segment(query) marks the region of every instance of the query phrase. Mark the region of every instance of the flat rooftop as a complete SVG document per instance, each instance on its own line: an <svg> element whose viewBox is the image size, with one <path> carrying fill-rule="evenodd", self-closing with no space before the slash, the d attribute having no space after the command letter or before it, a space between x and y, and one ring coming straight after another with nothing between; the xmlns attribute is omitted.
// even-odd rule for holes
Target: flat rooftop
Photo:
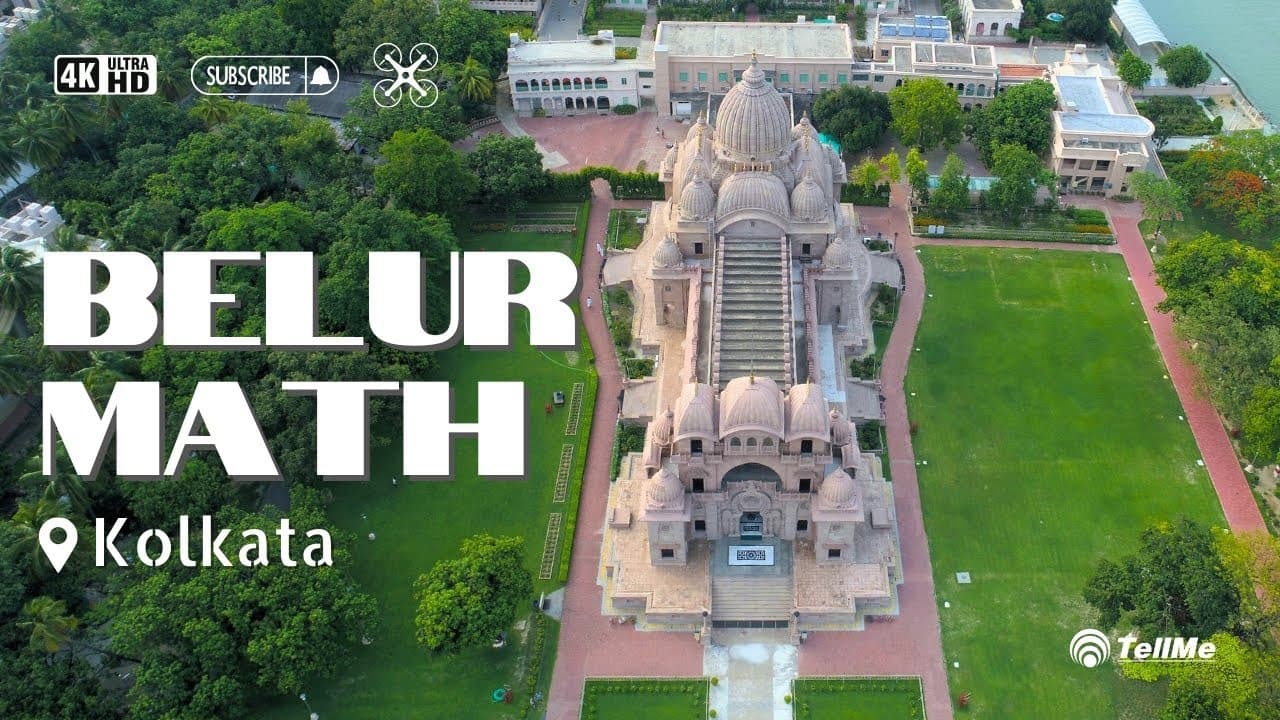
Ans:
<svg viewBox="0 0 1280 720"><path fill-rule="evenodd" d="M532 64L553 64L574 63L605 64L615 62L615 48L612 42L596 38L563 41L527 41L508 48L508 61Z"/></svg>
<svg viewBox="0 0 1280 720"><path fill-rule="evenodd" d="M852 58L852 41L848 26L844 24L678 22L665 21L659 24L654 43L659 48L665 46L671 56L696 56L727 57L744 56L755 52L767 58Z"/></svg>
<svg viewBox="0 0 1280 720"><path fill-rule="evenodd" d="M1153 129L1150 121L1138 115L1129 113L1123 106L1118 108L1108 97L1108 93L1100 77L1092 75L1073 75L1055 74L1053 79L1064 107L1056 113L1062 130L1073 132L1090 132L1144 135L1151 133Z"/></svg>
<svg viewBox="0 0 1280 720"><path fill-rule="evenodd" d="M943 16L928 16L918 15L910 18L881 16L877 28L877 37L883 40L898 41L914 39L939 42L947 42L951 40L949 20Z"/></svg>
<svg viewBox="0 0 1280 720"><path fill-rule="evenodd" d="M974 8L980 10L1010 10L1021 9L1018 0L970 0Z"/></svg>

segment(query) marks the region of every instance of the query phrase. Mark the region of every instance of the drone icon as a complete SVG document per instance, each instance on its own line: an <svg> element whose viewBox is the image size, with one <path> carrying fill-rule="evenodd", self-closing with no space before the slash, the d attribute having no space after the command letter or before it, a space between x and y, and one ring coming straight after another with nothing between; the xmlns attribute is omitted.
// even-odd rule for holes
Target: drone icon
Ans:
<svg viewBox="0 0 1280 720"><path fill-rule="evenodd" d="M431 79L419 75L433 69L438 65L439 55L435 47L428 43L418 43L410 49L408 64L404 64L400 48L392 43L382 43L374 51L374 63L378 70L394 74L395 78L384 78L376 83L373 94L376 104L385 109L398 106L407 90L411 103L420 108L428 108L434 105L439 97L439 89Z"/></svg>

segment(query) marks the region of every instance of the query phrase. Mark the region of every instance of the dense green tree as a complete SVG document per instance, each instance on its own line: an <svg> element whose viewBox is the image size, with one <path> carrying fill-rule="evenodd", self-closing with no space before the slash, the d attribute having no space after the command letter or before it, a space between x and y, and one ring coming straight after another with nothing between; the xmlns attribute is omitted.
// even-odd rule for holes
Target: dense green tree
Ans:
<svg viewBox="0 0 1280 720"><path fill-rule="evenodd" d="M232 117L239 106L236 102L220 95L203 95L191 106L190 115L202 123L205 129L210 129L228 120Z"/></svg>
<svg viewBox="0 0 1280 720"><path fill-rule="evenodd" d="M215 209L205 213L196 221L196 233L205 235L205 249L215 251L317 251L320 233L311 216L291 201L265 203L231 210Z"/></svg>
<svg viewBox="0 0 1280 720"><path fill-rule="evenodd" d="M369 69L374 67L373 54L376 47L383 42L396 44L405 54L416 44L434 37L427 32L437 15L435 0L384 0L378 3L366 2L349 2L334 34L333 43L337 60L343 67Z"/></svg>
<svg viewBox="0 0 1280 720"><path fill-rule="evenodd" d="M29 634L30 645L49 654L55 654L71 642L71 636L79 626L79 620L67 614L65 602L45 596L34 598L27 602L22 609L22 620L16 624L19 629Z"/></svg>
<svg viewBox="0 0 1280 720"><path fill-rule="evenodd" d="M1118 563L1103 559L1084 588L1084 599L1100 613L1100 627L1113 629L1122 620L1137 627L1143 637L1174 635L1206 637L1216 632L1233 628L1239 618L1240 604L1239 592L1224 567L1211 529L1185 517L1172 522L1151 527L1142 533L1140 548L1133 554L1123 557Z"/></svg>
<svg viewBox="0 0 1280 720"><path fill-rule="evenodd" d="M877 186L882 176L882 167L873 159L868 157L850 172L850 179L862 192L866 196L871 196L875 194Z"/></svg>
<svg viewBox="0 0 1280 720"><path fill-rule="evenodd" d="M548 177L542 166L542 158L532 138L526 137L514 138L499 134L489 134L480 140L473 151L466 156L467 164L477 177L479 183L478 200L493 208L504 207L511 210L519 210L527 201L536 197L547 188Z"/></svg>
<svg viewBox="0 0 1280 720"><path fill-rule="evenodd" d="M965 172L964 162L954 153L949 153L944 163L939 179L938 187L930 194L929 208L947 217L953 217L970 207L969 179Z"/></svg>
<svg viewBox="0 0 1280 720"><path fill-rule="evenodd" d="M33 491L29 495L43 495L56 499L61 503L65 501L75 513L85 517L93 517L92 501L84 478L76 474L64 445L58 440L55 452L55 462L54 473L50 476L46 476L43 471L43 447L39 446L23 468L19 483ZM99 401L105 406L105 398L98 397Z"/></svg>
<svg viewBox="0 0 1280 720"><path fill-rule="evenodd" d="M35 75L52 83L55 67L55 57L59 55L74 54L81 52L79 37L61 28L50 18L45 18L29 25L9 37L4 59L5 69L14 72Z"/></svg>
<svg viewBox="0 0 1280 720"><path fill-rule="evenodd" d="M889 101L886 95L858 85L843 85L838 88L823 91L813 103L813 122L820 130L837 140L845 153L859 153L876 147L890 122Z"/></svg>
<svg viewBox="0 0 1280 720"><path fill-rule="evenodd" d="M43 284L43 275L41 267L35 263L32 252L12 245L5 245L0 251L0 308L8 310L22 311L39 298Z"/></svg>
<svg viewBox="0 0 1280 720"><path fill-rule="evenodd" d="M274 7L280 18L297 33L295 51L302 54L312 54L329 56L333 54L334 33L348 7L352 4L350 0L275 0Z"/></svg>
<svg viewBox="0 0 1280 720"><path fill-rule="evenodd" d="M1242 448L1246 456L1260 463L1280 463L1280 387L1270 386L1259 386L1254 388L1251 396L1242 413Z"/></svg>
<svg viewBox="0 0 1280 720"><path fill-rule="evenodd" d="M1116 0L1053 0L1049 3L1052 10L1065 16L1060 25L1068 40L1077 40L1097 44L1107 44L1109 25Z"/></svg>
<svg viewBox="0 0 1280 720"><path fill-rule="evenodd" d="M456 211L474 195L477 184L475 176L468 170L462 157L443 139L427 128L410 132L397 132L381 148L384 163L376 167L374 173L375 187L380 196L392 198L397 206L423 214L427 213Z"/></svg>
<svg viewBox="0 0 1280 720"><path fill-rule="evenodd" d="M431 21L428 31L440 55L440 62L447 64L464 64L468 58L473 58L495 76L505 69L508 38L502 27L502 20L498 15L471 7L467 0L432 0L437 3L438 13Z"/></svg>
<svg viewBox="0 0 1280 720"><path fill-rule="evenodd" d="M451 79L463 97L472 102L479 102L488 100L493 94L493 82L489 74L489 70L478 62L474 58L469 56L463 64L451 66Z"/></svg>
<svg viewBox="0 0 1280 720"><path fill-rule="evenodd" d="M1170 691L1160 720L1266 720L1280 715L1280 697L1276 693L1276 678L1280 676L1280 655L1272 649L1259 649L1243 643L1239 638L1224 632L1206 638L1217 647L1212 662L1165 662L1155 661L1122 663L1121 672L1125 677L1150 682L1168 679Z"/></svg>
<svg viewBox="0 0 1280 720"><path fill-rule="evenodd" d="M964 124L963 115L954 91L937 78L927 77L909 80L902 85L892 89L888 95L893 128L903 142L926 151L940 145L949 148L959 142Z"/></svg>
<svg viewBox="0 0 1280 720"><path fill-rule="evenodd" d="M460 558L437 562L429 572L420 576L414 585L415 597L419 604L415 619L418 641L432 651L450 651L488 645L499 633L508 630L514 621L517 606L527 602L533 591L531 574L523 565L523 539L518 537L496 538L485 534L463 540Z"/></svg>
<svg viewBox="0 0 1280 720"><path fill-rule="evenodd" d="M39 531L45 522L54 517L64 516L69 509L52 497L43 496L36 499L20 502L10 522L15 534L7 548L13 558L29 569L34 578L46 578L53 572L47 557L39 546Z"/></svg>
<svg viewBox="0 0 1280 720"><path fill-rule="evenodd" d="M344 137L350 138L374 152L397 131L411 131L421 128L429 128L444 139L452 142L465 137L467 131L459 109L441 101L431 108L420 108L408 102L403 102L392 108L380 108L374 100L371 88L365 87L351 102L350 111L341 121Z"/></svg>
<svg viewBox="0 0 1280 720"><path fill-rule="evenodd" d="M1201 304L1220 300L1230 312L1248 325L1258 330L1280 324L1280 259L1275 254L1205 233L1194 240L1169 243L1167 250L1158 262L1159 280L1168 297L1160 307L1182 312L1194 309Z"/></svg>
<svg viewBox="0 0 1280 720"><path fill-rule="evenodd" d="M1178 87L1193 87L1207 81L1213 69L1208 59L1200 49L1192 45L1181 45L1162 54L1157 60L1157 64L1166 74L1170 83Z"/></svg>
<svg viewBox="0 0 1280 720"><path fill-rule="evenodd" d="M1143 89L1152 76L1152 66L1127 49L1118 59L1116 64L1118 76L1132 89Z"/></svg>
<svg viewBox="0 0 1280 720"><path fill-rule="evenodd" d="M212 25L219 36L225 38L237 47L240 53L251 55L278 55L286 52L297 45L297 35L295 30L281 18L275 7L268 5L250 5L221 14Z"/></svg>
<svg viewBox="0 0 1280 720"><path fill-rule="evenodd" d="M879 159L879 163L884 172L884 176L887 181L892 184L900 181L902 177L902 164L898 150L892 150Z"/></svg>
<svg viewBox="0 0 1280 720"><path fill-rule="evenodd" d="M913 147L908 150L905 162L905 173L908 181L917 197L924 198L928 192L928 170L927 163L917 148Z"/></svg>
<svg viewBox="0 0 1280 720"><path fill-rule="evenodd" d="M1156 225L1154 232L1158 235L1164 222L1178 219L1186 209L1186 195L1181 186L1171 181L1162 179L1152 173L1144 171L1137 171L1130 176L1130 189L1135 199L1143 204L1143 218L1155 221Z"/></svg>
<svg viewBox="0 0 1280 720"><path fill-rule="evenodd" d="M993 149L994 161L992 169L997 179L984 196L986 204L999 215L1008 218L1017 217L1035 204L1037 186L1044 180L1046 172L1036 155L1021 145L1011 143L997 144Z"/></svg>
<svg viewBox="0 0 1280 720"><path fill-rule="evenodd" d="M54 116L34 108L28 108L17 113L12 119L8 134L13 150L29 163L41 169L50 169L61 161L70 144L65 131L58 123Z"/></svg>
<svg viewBox="0 0 1280 720"><path fill-rule="evenodd" d="M984 163L990 168L995 161L994 152L996 146L1006 143L1016 143L1031 151L1035 155L1041 157L1048 152L1052 135L1052 122L1051 113L1057 102L1053 86L1044 80L1036 80L1010 87L988 103L986 107L975 110L972 115L973 131L973 142L982 155Z"/></svg>
<svg viewBox="0 0 1280 720"><path fill-rule="evenodd" d="M68 656L51 659L41 651L0 649L0 666L5 669L0 675L0 716L10 720L119 720L121 703L120 691L108 689L86 661Z"/></svg>

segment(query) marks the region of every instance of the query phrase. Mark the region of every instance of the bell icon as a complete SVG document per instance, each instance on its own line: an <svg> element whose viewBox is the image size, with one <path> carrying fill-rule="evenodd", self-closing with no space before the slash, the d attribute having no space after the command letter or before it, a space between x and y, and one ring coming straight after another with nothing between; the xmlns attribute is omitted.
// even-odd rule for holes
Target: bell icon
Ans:
<svg viewBox="0 0 1280 720"><path fill-rule="evenodd" d="M324 65L316 66L310 81L310 85L329 85L333 83L329 75L328 70Z"/></svg>

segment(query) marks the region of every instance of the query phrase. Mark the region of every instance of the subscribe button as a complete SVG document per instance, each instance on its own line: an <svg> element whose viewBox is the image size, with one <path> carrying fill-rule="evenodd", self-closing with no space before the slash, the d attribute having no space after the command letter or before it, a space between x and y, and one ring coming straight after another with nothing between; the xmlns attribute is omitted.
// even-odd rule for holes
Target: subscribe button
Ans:
<svg viewBox="0 0 1280 720"><path fill-rule="evenodd" d="M326 95L336 88L339 78L339 71L336 62L326 56L205 56L197 60L191 70L191 80L196 91L206 95L281 95L314 96Z"/></svg>

